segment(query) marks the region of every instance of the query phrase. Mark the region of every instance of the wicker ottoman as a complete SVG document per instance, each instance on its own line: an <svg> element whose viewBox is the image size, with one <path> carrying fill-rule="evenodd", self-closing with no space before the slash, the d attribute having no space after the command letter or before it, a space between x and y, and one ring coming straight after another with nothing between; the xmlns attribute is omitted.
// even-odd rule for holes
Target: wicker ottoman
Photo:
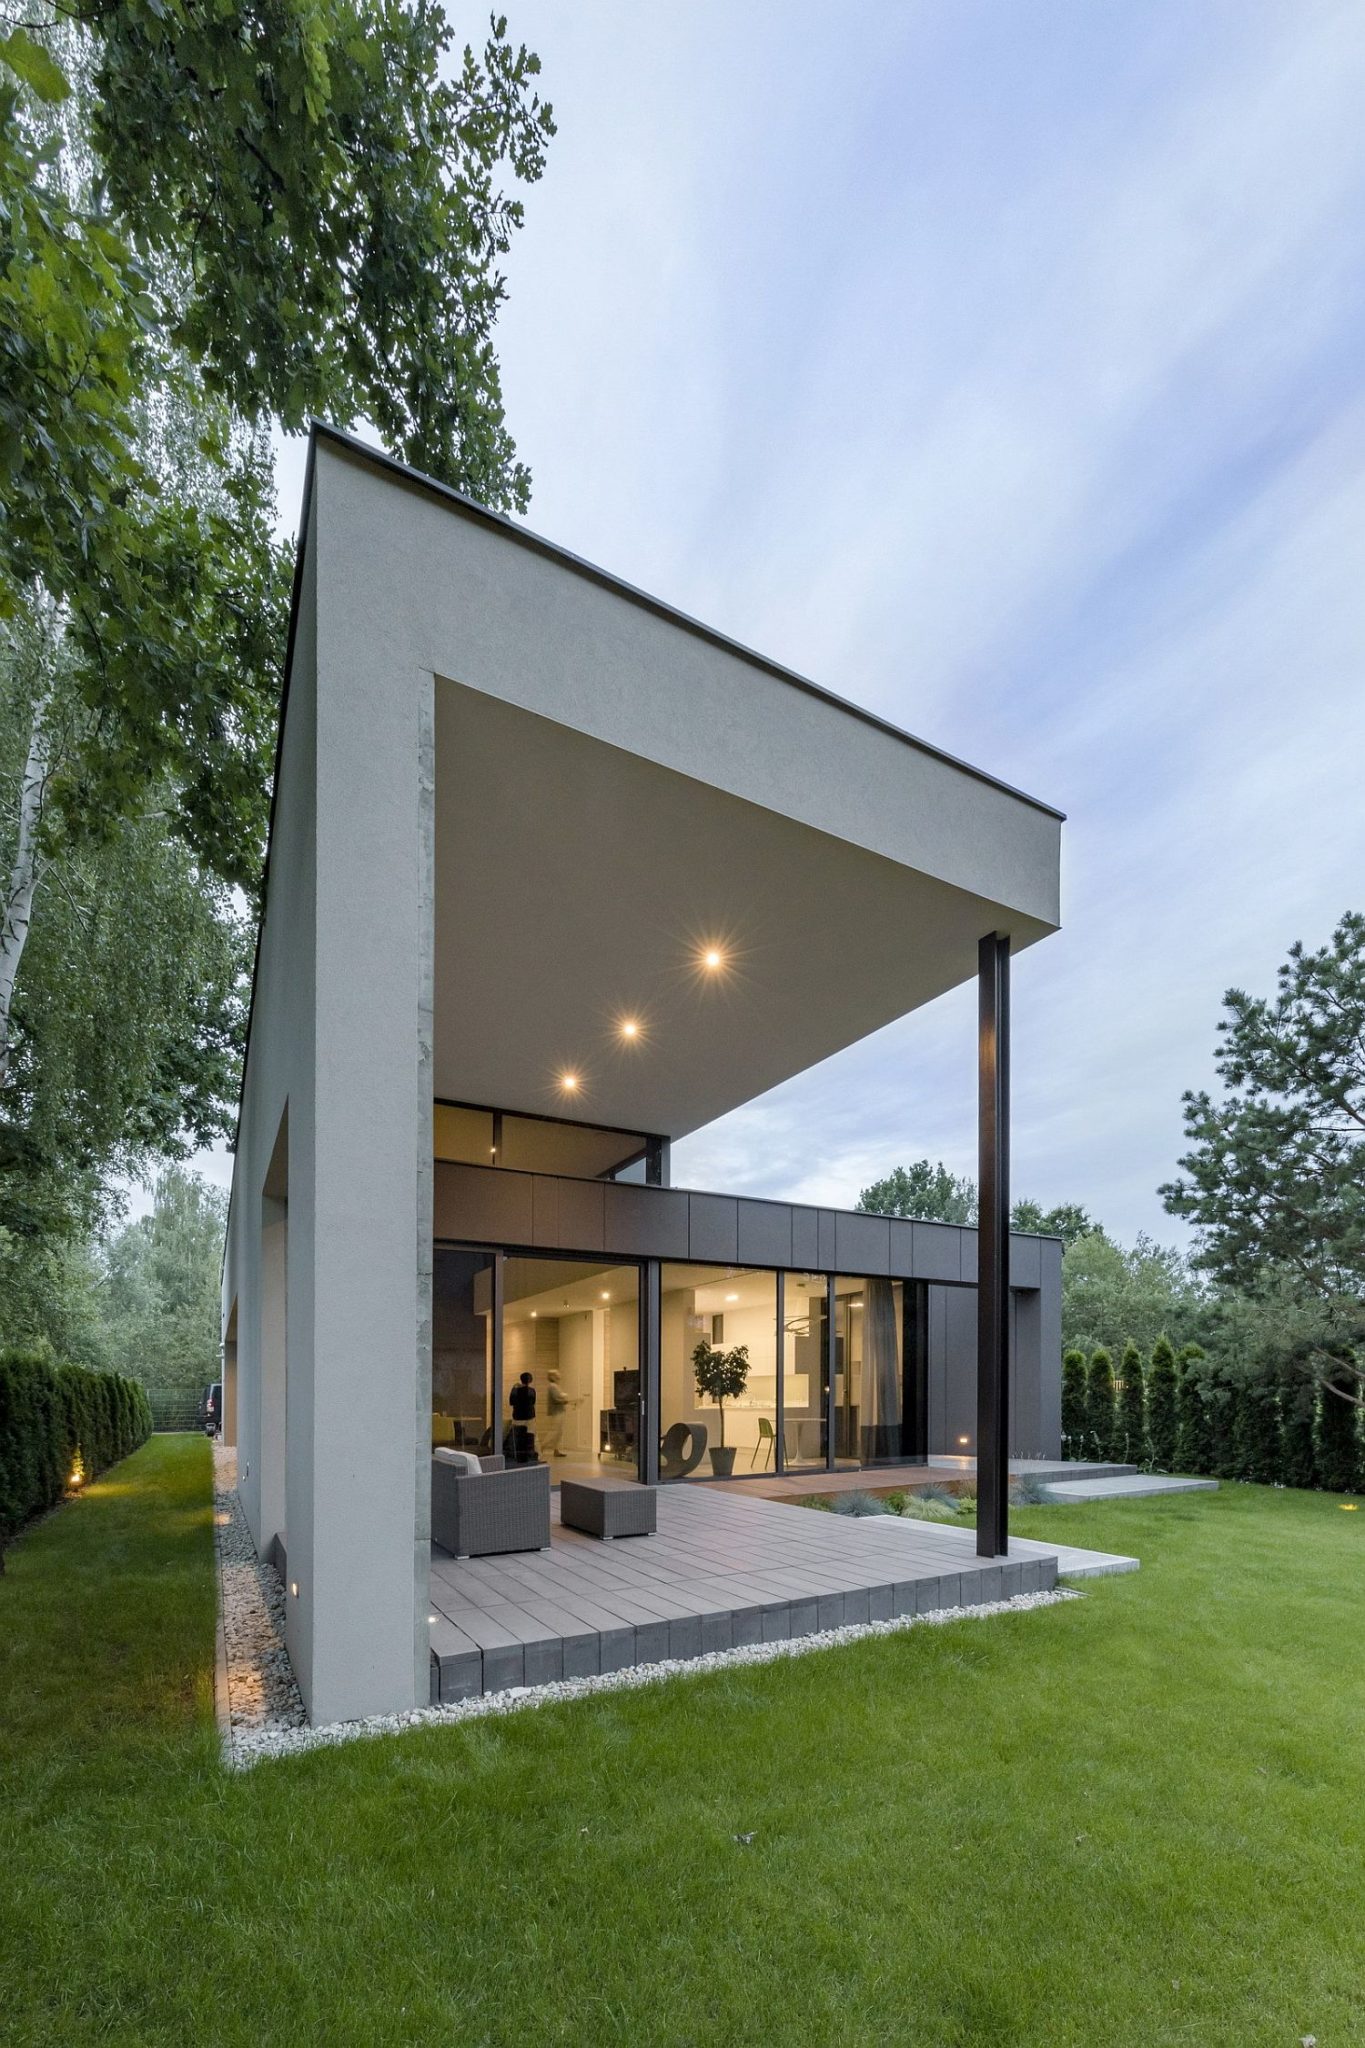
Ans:
<svg viewBox="0 0 1365 2048"><path fill-rule="evenodd" d="M561 1524L604 1540L655 1533L657 1526L657 1493L654 1487L614 1479L570 1480L565 1478L559 1486Z"/></svg>

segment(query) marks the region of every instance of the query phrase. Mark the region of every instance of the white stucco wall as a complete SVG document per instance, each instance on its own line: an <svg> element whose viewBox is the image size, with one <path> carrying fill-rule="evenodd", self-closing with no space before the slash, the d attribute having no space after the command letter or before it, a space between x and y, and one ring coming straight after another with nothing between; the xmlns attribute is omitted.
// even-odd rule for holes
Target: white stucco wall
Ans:
<svg viewBox="0 0 1365 2048"><path fill-rule="evenodd" d="M399 1709L426 1700L430 1366L432 869L435 677L444 675L532 710L1014 909L1032 937L1057 921L1057 818L785 681L764 668L323 440L317 443L225 1264L224 1318L237 1308L239 1481L249 1523L262 1550L280 1538L288 1560L287 1640L310 1714L319 1722ZM263 1412L263 1231L283 1219L264 1207L273 1149L287 1111L287 1239L269 1238L271 1258L287 1247L284 1416Z"/></svg>

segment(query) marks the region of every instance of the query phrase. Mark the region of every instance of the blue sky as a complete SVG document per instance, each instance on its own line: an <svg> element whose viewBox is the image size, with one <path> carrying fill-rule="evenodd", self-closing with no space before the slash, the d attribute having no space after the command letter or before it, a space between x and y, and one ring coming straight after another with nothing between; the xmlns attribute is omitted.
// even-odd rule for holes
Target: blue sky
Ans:
<svg viewBox="0 0 1365 2048"><path fill-rule="evenodd" d="M1084 6L1075 0L918 5L600 4L514 6L510 30L539 50L560 130L513 256L500 339L509 421L536 480L530 524L562 543L1066 811L1063 932L1016 963L1014 1172L1018 1192L1083 1202L1118 1233L1180 1237L1154 1192L1180 1150L1180 1089L1209 1082L1215 1019L1228 984L1265 987L1294 938L1320 943L1344 909L1365 907L1365 660L1365 10L1352 4ZM970 1171L974 1151L973 995L960 991L685 1142L674 1155L679 1180L843 1202L889 1167L926 1153ZM301 470L294 449L280 459L282 513L294 522Z"/></svg>

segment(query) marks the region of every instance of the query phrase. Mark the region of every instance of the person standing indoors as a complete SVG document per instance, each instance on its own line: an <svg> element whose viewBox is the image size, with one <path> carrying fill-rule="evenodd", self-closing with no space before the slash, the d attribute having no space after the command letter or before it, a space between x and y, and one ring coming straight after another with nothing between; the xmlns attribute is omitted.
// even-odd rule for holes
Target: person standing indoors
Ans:
<svg viewBox="0 0 1365 2048"><path fill-rule="evenodd" d="M538 1462L533 1427L536 1415L537 1395L531 1372L522 1372L518 1382L511 1390L508 1400L512 1418L511 1437L512 1463L523 1464Z"/></svg>

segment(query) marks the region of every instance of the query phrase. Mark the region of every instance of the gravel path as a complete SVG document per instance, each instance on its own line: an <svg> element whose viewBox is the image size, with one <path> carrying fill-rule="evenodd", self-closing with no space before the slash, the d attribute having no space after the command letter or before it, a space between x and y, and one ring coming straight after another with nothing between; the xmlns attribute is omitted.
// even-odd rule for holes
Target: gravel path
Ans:
<svg viewBox="0 0 1365 2048"><path fill-rule="evenodd" d="M307 1731L305 1711L284 1642L284 1588L275 1570L259 1559L235 1490L236 1458L233 1450L214 1444L214 1520L224 1661L218 1673L219 1688L226 1690L228 1763L236 1766L254 1759L242 1746L264 1736Z"/></svg>

